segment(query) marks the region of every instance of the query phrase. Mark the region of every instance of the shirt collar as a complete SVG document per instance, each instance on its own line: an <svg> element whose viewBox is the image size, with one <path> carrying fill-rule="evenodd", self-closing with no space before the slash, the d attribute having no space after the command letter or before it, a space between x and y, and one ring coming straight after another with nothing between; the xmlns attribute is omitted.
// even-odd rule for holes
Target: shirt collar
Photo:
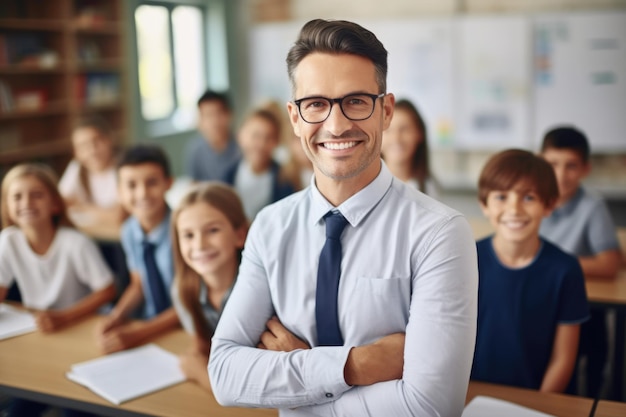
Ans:
<svg viewBox="0 0 626 417"><path fill-rule="evenodd" d="M310 188L312 197L310 216L311 223L315 224L321 221L328 212L334 210L340 212L353 227L357 226L384 196L391 186L393 177L383 161L381 160L381 170L375 179L366 186L337 207L334 207L321 193L316 187L314 175L311 181L311 186Z"/></svg>
<svg viewBox="0 0 626 417"><path fill-rule="evenodd" d="M553 213L557 216L567 215L572 214L578 205L579 201L584 197L584 191L582 187L579 187L573 197L569 200L561 207L555 209Z"/></svg>
<svg viewBox="0 0 626 417"><path fill-rule="evenodd" d="M140 242L147 241L151 243L157 244L167 239L169 240L168 234L169 230L171 211L169 207L170 206L166 206L166 212L164 217L160 224L147 234L144 233L138 220L133 217L135 227L134 227L132 232L135 240Z"/></svg>

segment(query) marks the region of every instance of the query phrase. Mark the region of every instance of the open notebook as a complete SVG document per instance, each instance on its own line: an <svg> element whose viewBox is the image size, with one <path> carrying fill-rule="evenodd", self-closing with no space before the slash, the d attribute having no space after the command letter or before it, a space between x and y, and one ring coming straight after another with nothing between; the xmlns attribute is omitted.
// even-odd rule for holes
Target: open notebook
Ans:
<svg viewBox="0 0 626 417"><path fill-rule="evenodd" d="M86 387L107 400L117 405L121 403L176 384L184 381L185 377L179 367L177 356L153 344L148 344L137 348L112 354L96 359L72 365L71 369L66 375L69 379Z"/></svg>
<svg viewBox="0 0 626 417"><path fill-rule="evenodd" d="M26 311L18 309L4 303L0 303L0 340L16 336L35 331L36 327L34 316L30 313Z"/></svg>
<svg viewBox="0 0 626 417"><path fill-rule="evenodd" d="M462 417L540 417L554 417L554 416L547 414L525 407L506 401L486 396L476 396L465 408Z"/></svg>

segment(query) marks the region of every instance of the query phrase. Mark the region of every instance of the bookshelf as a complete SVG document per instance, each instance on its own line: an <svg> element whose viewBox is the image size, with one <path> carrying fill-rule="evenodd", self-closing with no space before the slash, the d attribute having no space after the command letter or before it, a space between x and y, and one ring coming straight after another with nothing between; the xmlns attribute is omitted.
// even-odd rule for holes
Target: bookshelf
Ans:
<svg viewBox="0 0 626 417"><path fill-rule="evenodd" d="M124 141L127 130L125 89L123 17L123 0L0 0L0 179L11 166L21 162L34 161L49 163L60 175L72 156L71 131L73 125L81 116L96 113L108 121L117 133L118 140Z"/></svg>

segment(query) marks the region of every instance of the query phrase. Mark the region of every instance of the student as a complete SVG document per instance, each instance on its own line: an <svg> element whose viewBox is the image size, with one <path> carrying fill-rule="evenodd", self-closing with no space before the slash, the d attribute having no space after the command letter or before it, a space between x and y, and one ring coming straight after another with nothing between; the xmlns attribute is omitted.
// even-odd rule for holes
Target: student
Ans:
<svg viewBox="0 0 626 417"><path fill-rule="evenodd" d="M126 151L118 163L118 178L120 201L130 216L122 225L121 242L127 257L127 262L130 273L130 283L111 312L99 325L97 331L97 343L104 352L109 353L133 347L160 333L177 325L178 319L171 305L170 290L173 279L173 271L170 235L170 210L166 203L165 195L172 183L168 160L161 148L151 145L136 145ZM130 317L143 301L144 305L142 317L148 320L128 322Z"/></svg>
<svg viewBox="0 0 626 417"><path fill-rule="evenodd" d="M464 406L475 340L478 277L474 242L469 224L459 213L395 179L380 158L382 131L388 126L393 114L394 96L386 91L387 51L373 33L352 22L315 19L305 24L287 58L293 101L287 103L291 124L314 168L314 178L309 187L261 210L252 224L245 245L237 281L212 339L209 373L214 396L221 405L280 408L280 416L371 416L460 415Z"/></svg>
<svg viewBox="0 0 626 417"><path fill-rule="evenodd" d="M429 169L429 158L427 132L423 119L415 106L409 100L400 100L395 103L394 114L389 127L384 131L381 151L383 159L394 176L434 198L438 197L437 187Z"/></svg>
<svg viewBox="0 0 626 417"><path fill-rule="evenodd" d="M3 230L0 234L0 303L5 299L8 287L15 280L20 291L23 305L28 308L34 310L36 323L39 330L46 333L53 332L70 325L90 314L116 297L112 274L94 243L88 238L73 228L66 214L65 204L57 188L56 176L49 167L37 164L20 164L9 170L2 181L1 194L1 214ZM48 405L15 398L9 406L9 416L39 416L47 409ZM64 416L85 415L76 411L64 410Z"/></svg>
<svg viewBox="0 0 626 417"><path fill-rule="evenodd" d="M482 210L495 230L494 234L477 242L479 274L478 311L478 331L471 379L517 386L548 392L563 392L570 380L574 367L578 345L580 323L588 319L589 314L582 271L576 259L539 236L539 229L542 219L549 215L558 197L558 189L552 169L544 160L527 151L511 149L499 153L490 158L481 173L479 180L479 199Z"/></svg>
<svg viewBox="0 0 626 417"><path fill-rule="evenodd" d="M272 157L273 151L279 145L280 131L280 122L271 111L260 109L252 112L243 122L238 135L238 142L244 158L231 167L226 174L225 181L233 186L241 198L247 216L251 221L262 208L287 196L294 192L292 185L285 178L280 166Z"/></svg>
<svg viewBox="0 0 626 417"><path fill-rule="evenodd" d="M172 241L175 269L175 278L172 290L172 301L183 327L194 336L194 343L191 349L180 357L181 368L188 378L210 391L207 367L212 335L234 284L247 231L248 224L240 199L231 187L216 182L199 184L191 189L183 198L179 206L172 214Z"/></svg>
<svg viewBox="0 0 626 417"><path fill-rule="evenodd" d="M198 99L198 126L199 136L189 143L186 149L185 164L188 176L196 181L217 180L223 181L227 170L242 157L236 142L232 137L231 130L231 124L232 116L230 104L226 94L208 90Z"/></svg>
<svg viewBox="0 0 626 417"><path fill-rule="evenodd" d="M585 276L612 278L616 276L621 260L620 248L614 224L607 206L600 197L587 191L581 186L581 182L589 173L591 169L589 161L590 148L585 134L574 127L563 127L553 128L545 134L540 154L553 168L557 179L560 195L553 213L541 223L540 235L558 245L567 252L577 256ZM592 308L591 320L581 327L581 337L580 356L587 356L586 378L587 388L587 395L594 397L598 395L602 385L603 371L608 355L608 341L605 312L601 309ZM577 391L574 383L568 391L573 393Z"/></svg>
<svg viewBox="0 0 626 417"><path fill-rule="evenodd" d="M116 229L120 227L124 217L124 213L118 201L117 188L117 179L115 169L115 152L113 140L113 132L109 125L102 119L96 116L90 116L79 121L75 127L72 136L72 142L74 153L74 158L67 167L59 183L59 190L66 202L70 216L78 225L100 224L104 223Z"/></svg>

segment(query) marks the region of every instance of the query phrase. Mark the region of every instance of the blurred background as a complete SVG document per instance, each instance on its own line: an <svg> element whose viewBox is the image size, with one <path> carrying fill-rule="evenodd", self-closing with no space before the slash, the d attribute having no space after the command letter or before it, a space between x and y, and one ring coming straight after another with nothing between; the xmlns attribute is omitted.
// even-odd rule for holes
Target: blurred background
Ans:
<svg viewBox="0 0 626 417"><path fill-rule="evenodd" d="M60 175L72 156L70 135L74 122L85 115L99 114L113 126L120 145L141 142L158 143L168 152L175 176L183 175L184 146L196 135L197 100L206 88L229 92L235 114L233 129L253 106L275 100L284 110L284 103L291 99L284 59L302 24L313 18L351 19L372 30L389 50L388 92L412 100L423 114L428 130L432 170L442 189L442 200L469 215L480 216L475 196L477 175L491 153L511 146L537 151L544 131L557 124L572 124L585 131L591 143L593 171L586 184L604 195L618 226L626 226L626 0L389 0L381 1L291 0L1 0L0 5L0 176L19 161L41 161L51 164Z"/></svg>

